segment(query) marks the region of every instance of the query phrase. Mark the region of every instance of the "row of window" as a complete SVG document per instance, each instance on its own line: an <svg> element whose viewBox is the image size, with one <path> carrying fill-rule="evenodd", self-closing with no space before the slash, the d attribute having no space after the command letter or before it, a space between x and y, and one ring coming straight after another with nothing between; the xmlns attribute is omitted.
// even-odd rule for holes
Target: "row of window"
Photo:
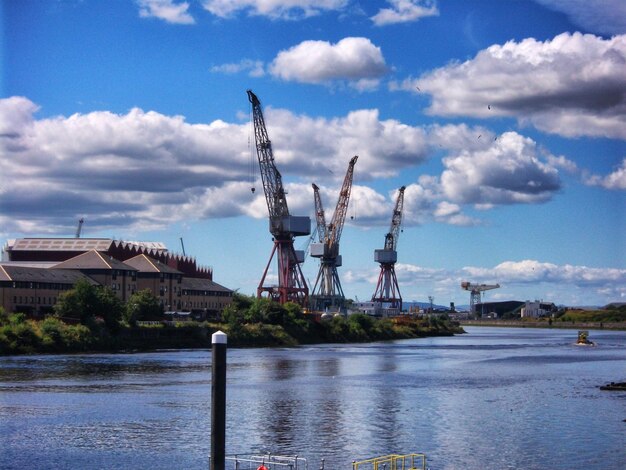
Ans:
<svg viewBox="0 0 626 470"><path fill-rule="evenodd" d="M113 270L111 272L112 279L115 280L116 280L118 275L122 275L123 277L124 272L128 272L127 271L123 271ZM137 272L135 271L130 271L132 281L136 281L137 276Z"/></svg>
<svg viewBox="0 0 626 470"><path fill-rule="evenodd" d="M25 296L13 296L13 305L29 304L34 305L35 303L39 305L55 305L57 302L57 297ZM179 301L175 303L177 308L211 308L220 309L224 306L223 302L192 301ZM162 301L160 305L163 305Z"/></svg>
<svg viewBox="0 0 626 470"><path fill-rule="evenodd" d="M42 305L40 304L47 305L55 305L57 301L57 297L43 297L37 296L39 297L29 296L13 296L13 305L24 304L35 304L35 299L37 304Z"/></svg>
<svg viewBox="0 0 626 470"><path fill-rule="evenodd" d="M167 277L170 279L175 279L179 285L182 281L182 275L171 275L171 274ZM160 273L160 282L164 282L166 278L167 275L164 273Z"/></svg>
<svg viewBox="0 0 626 470"><path fill-rule="evenodd" d="M39 282L17 281L12 281L12 288L31 289L38 289L61 290L68 290L73 288L73 284L53 283Z"/></svg>
<svg viewBox="0 0 626 470"><path fill-rule="evenodd" d="M221 302L208 302L204 301L204 302L200 301L194 302L190 301L188 302L182 302L182 308L208 308L219 309L223 308L225 304Z"/></svg>
<svg viewBox="0 0 626 470"><path fill-rule="evenodd" d="M183 295L201 296L224 297L230 297L230 292L222 291L210 291L188 290L184 290L182 291Z"/></svg>

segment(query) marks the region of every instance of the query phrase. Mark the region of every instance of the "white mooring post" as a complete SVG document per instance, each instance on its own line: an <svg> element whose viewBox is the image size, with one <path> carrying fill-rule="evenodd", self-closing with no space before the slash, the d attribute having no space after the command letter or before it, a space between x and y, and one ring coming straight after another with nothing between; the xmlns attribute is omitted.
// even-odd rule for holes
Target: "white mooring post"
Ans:
<svg viewBox="0 0 626 470"><path fill-rule="evenodd" d="M225 470L225 443L226 421L226 367L227 335L220 330L212 335L212 375L211 398L211 445L210 470Z"/></svg>

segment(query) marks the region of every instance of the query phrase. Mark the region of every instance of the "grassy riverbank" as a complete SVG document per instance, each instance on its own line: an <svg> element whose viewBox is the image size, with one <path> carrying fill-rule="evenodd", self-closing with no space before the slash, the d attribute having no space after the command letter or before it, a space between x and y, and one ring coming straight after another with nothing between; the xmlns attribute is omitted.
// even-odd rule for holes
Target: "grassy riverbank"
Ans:
<svg viewBox="0 0 626 470"><path fill-rule="evenodd" d="M240 347L292 346L304 344L365 342L433 336L447 336L463 332L459 324L445 318L413 319L395 322L390 319L377 319L361 314L334 317L326 321L315 321L303 314L298 306L288 304L284 306L264 300L242 298L225 312L221 322L146 322L105 322L101 317L87 317L83 323L69 324L53 316L40 320L28 319L22 314L0 315L0 355L44 353L105 352L190 348L211 348L211 334L221 329L227 334L229 346Z"/></svg>

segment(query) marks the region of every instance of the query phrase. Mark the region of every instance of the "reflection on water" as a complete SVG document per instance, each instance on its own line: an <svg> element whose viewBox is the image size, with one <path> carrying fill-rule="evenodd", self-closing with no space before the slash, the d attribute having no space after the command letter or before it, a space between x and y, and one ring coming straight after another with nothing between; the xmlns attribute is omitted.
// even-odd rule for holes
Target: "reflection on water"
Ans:
<svg viewBox="0 0 626 470"><path fill-rule="evenodd" d="M228 350L227 453L268 452L307 456L311 470L315 470L323 457L326 470L349 468L352 460L395 452L425 451L431 469L514 469L626 468L626 392L602 392L596 387L607 382L626 380L626 332L591 332L597 348L575 348L575 330L552 330L468 328L470 335L359 345L327 345L297 348ZM0 357L0 469L132 468L137 469L208 469L210 423L211 351L174 351L144 354Z"/></svg>

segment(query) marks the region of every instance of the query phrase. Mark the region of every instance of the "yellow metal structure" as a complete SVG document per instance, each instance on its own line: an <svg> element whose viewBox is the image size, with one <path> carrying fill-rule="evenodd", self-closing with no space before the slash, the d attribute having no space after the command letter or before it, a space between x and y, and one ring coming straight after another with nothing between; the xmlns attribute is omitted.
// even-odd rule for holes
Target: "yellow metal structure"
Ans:
<svg viewBox="0 0 626 470"><path fill-rule="evenodd" d="M403 455L393 454L388 455L365 460L359 462L355 461L353 463L353 470L426 470L426 458L425 454L412 453Z"/></svg>

